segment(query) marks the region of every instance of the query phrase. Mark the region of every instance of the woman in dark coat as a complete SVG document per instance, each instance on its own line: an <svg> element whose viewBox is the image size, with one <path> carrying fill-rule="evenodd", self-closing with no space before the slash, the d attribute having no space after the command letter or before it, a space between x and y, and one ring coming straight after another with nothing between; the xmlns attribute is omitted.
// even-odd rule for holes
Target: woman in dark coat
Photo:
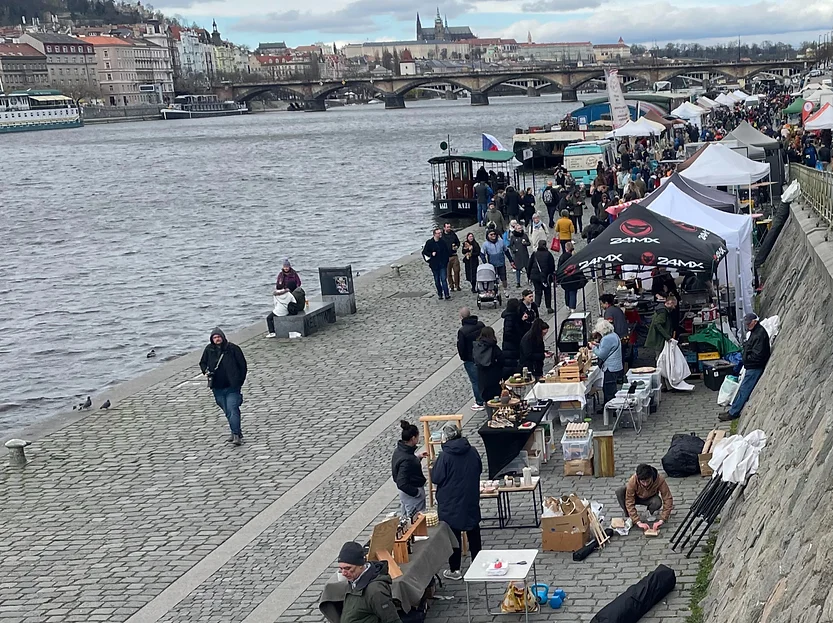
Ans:
<svg viewBox="0 0 833 623"><path fill-rule="evenodd" d="M511 297L507 302L506 308L502 313L502 317L504 321L503 328L503 339L502 343L503 363L504 367L503 374L503 378L507 378L519 370L520 344L521 339L525 331L523 330L521 316L521 305L519 300Z"/></svg>
<svg viewBox="0 0 833 623"><path fill-rule="evenodd" d="M457 538L458 543L449 558L449 570L443 573L444 577L451 580L461 580L461 542L462 532L466 532L472 561L481 550L480 517L480 476L482 472L482 462L479 454L462 435L456 424L450 423L443 427L442 449L432 469L432 481L436 486L436 493L439 520L447 523Z"/></svg>
<svg viewBox="0 0 833 623"><path fill-rule="evenodd" d="M571 313L574 312L577 306L577 292L582 289L587 284L587 280L582 271L577 270L568 276L562 276L559 283L565 293L565 303ZM558 271L571 259L573 251L573 244L568 242L564 246L564 250L558 261Z"/></svg>
<svg viewBox="0 0 833 623"><path fill-rule="evenodd" d="M463 260L465 268L465 275L466 279L471 285L472 294L476 292L476 274L481 252L480 244L475 239L474 234L470 232L466 237L462 245Z"/></svg>
<svg viewBox="0 0 833 623"><path fill-rule="evenodd" d="M427 481L422 469L421 460L426 456L426 452L416 453L416 449L419 443L419 429L414 425L402 419L400 423L402 428L402 434L392 457L392 477L399 491L400 503L400 516L412 518L416 513L425 511L426 505L424 485Z"/></svg>
<svg viewBox="0 0 833 623"><path fill-rule="evenodd" d="M483 400L486 401L491 400L499 396L501 391L500 383L503 377L504 356L497 342L494 329L487 326L482 329L479 338L473 343L472 356L478 370L478 380Z"/></svg>
<svg viewBox="0 0 833 623"><path fill-rule="evenodd" d="M521 355L520 363L522 368L526 367L534 377L539 378L544 375L543 368L547 353L545 348L544 339L549 329L549 325L539 317L533 323L531 328L524 336L521 341L520 349Z"/></svg>

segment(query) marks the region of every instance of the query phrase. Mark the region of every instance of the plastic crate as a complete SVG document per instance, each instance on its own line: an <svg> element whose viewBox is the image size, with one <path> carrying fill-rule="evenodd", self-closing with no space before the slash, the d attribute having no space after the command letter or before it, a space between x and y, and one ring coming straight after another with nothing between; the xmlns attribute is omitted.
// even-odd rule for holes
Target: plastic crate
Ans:
<svg viewBox="0 0 833 623"><path fill-rule="evenodd" d="M592 455L592 430L590 430L587 438L567 438L565 433L561 441L564 461L577 460L583 460L590 459Z"/></svg>
<svg viewBox="0 0 833 623"><path fill-rule="evenodd" d="M573 408L563 409L559 408L558 411L560 422L563 426L568 423L581 422L585 419L585 411L580 408Z"/></svg>

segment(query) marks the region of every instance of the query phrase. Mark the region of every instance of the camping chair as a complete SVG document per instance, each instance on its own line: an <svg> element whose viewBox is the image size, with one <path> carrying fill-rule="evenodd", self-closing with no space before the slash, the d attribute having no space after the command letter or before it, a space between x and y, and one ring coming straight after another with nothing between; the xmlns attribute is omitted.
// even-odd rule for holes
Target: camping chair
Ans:
<svg viewBox="0 0 833 623"><path fill-rule="evenodd" d="M610 401L605 406L606 411L609 408L616 409L616 417L611 431L615 433L616 428L618 427L623 416L626 412L631 425L635 429L636 434L640 434L642 426L641 408L635 395L638 385L638 381L633 381L628 388L627 395L622 397L616 397Z"/></svg>

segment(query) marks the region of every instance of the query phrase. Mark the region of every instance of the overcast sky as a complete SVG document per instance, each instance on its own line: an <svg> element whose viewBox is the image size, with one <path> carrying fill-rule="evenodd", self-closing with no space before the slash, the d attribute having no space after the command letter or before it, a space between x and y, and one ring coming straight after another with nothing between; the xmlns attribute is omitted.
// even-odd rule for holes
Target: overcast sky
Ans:
<svg viewBox="0 0 833 623"><path fill-rule="evenodd" d="M530 31L535 42L570 41L615 42L621 35L627 43L712 42L740 37L747 42L770 40L796 44L806 40L815 40L833 27L833 0L699 0L475 0L445 0L438 8L451 25L468 25L478 37L505 37L525 41ZM344 43L374 40L414 39L415 14L419 12L424 26L432 26L437 5L420 0L224 0L156 0L154 7L208 27L215 18L224 38L254 47L261 41L285 41L290 47L319 41Z"/></svg>

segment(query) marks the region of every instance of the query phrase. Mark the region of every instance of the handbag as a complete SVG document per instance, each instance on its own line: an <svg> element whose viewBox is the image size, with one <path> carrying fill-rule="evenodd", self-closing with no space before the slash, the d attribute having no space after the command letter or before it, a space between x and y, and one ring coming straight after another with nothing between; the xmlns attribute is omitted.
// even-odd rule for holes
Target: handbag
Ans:
<svg viewBox="0 0 833 623"><path fill-rule="evenodd" d="M556 252L560 252L560 241L558 237L554 237L551 243L550 249Z"/></svg>
<svg viewBox="0 0 833 623"><path fill-rule="evenodd" d="M213 371L209 369L206 375L207 377L207 388L213 388L213 384L214 376L220 365L225 354L225 350L220 356L214 370Z"/></svg>

